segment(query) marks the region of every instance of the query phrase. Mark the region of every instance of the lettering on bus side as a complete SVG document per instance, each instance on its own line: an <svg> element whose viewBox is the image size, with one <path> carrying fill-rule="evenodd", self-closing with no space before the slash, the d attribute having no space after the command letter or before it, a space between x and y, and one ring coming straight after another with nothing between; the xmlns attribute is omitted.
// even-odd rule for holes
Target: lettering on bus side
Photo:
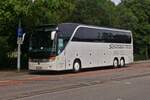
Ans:
<svg viewBox="0 0 150 100"><path fill-rule="evenodd" d="M110 44L109 47L109 49L131 49L133 47L131 45L127 45L115 44Z"/></svg>

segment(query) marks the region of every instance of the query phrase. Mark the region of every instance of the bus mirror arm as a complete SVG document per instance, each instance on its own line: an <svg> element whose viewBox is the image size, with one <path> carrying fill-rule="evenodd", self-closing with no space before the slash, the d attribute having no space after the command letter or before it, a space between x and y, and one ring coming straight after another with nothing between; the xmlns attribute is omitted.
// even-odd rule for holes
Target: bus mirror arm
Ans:
<svg viewBox="0 0 150 100"><path fill-rule="evenodd" d="M22 41L23 43L26 33L24 33L22 39Z"/></svg>

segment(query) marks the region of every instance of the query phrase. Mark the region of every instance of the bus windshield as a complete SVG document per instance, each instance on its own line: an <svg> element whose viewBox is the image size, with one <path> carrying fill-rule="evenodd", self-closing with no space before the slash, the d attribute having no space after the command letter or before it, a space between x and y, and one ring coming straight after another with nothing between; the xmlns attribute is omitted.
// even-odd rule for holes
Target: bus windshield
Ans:
<svg viewBox="0 0 150 100"><path fill-rule="evenodd" d="M29 50L30 53L29 54L30 58L49 58L51 56L55 56L56 50L56 42L55 38L54 40L51 40L51 31L35 31L32 35L30 39Z"/></svg>

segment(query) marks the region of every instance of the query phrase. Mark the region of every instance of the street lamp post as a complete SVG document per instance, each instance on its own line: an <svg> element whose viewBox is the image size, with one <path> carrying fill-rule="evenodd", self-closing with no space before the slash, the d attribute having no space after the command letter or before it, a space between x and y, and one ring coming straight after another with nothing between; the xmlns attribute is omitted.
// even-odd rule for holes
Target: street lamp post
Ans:
<svg viewBox="0 0 150 100"><path fill-rule="evenodd" d="M21 52L21 45L22 44L18 43L18 52L17 65L17 69L19 73L20 71L20 64ZM17 41L19 41L18 39Z"/></svg>
<svg viewBox="0 0 150 100"><path fill-rule="evenodd" d="M21 63L20 65L21 61L20 63L21 59L21 43L22 45L24 40L25 34L24 32L23 34L23 30L21 26L21 20L19 15L19 22L17 32L17 41L18 47L17 51L18 49L17 58L17 69L19 73L20 71L21 67ZM36 0L32 0L32 3L36 2L34 1Z"/></svg>

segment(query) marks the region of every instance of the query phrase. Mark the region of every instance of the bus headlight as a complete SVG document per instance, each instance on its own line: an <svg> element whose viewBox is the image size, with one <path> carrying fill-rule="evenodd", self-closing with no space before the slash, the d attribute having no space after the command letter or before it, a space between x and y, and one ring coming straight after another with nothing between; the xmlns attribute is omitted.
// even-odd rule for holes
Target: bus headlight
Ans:
<svg viewBox="0 0 150 100"><path fill-rule="evenodd" d="M52 62L56 60L56 57L51 57L48 59Z"/></svg>

